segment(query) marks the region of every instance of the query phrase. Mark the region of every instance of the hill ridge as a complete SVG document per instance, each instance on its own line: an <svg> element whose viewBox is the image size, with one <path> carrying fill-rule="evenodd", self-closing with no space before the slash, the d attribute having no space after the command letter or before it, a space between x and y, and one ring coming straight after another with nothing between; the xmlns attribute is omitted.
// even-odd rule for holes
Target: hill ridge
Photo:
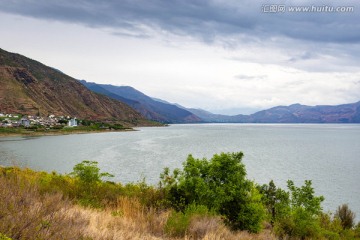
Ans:
<svg viewBox="0 0 360 240"><path fill-rule="evenodd" d="M98 120L119 121L126 122L131 125L146 121L143 117L126 104L103 95L92 92L85 87L75 79L51 67L49 67L37 61L18 54L8 52L0 48L0 112L18 113L22 114L35 115L39 114L44 116L50 114L75 116L79 118Z"/></svg>
<svg viewBox="0 0 360 240"><path fill-rule="evenodd" d="M286 106L277 106L248 115L241 114L232 116L217 114L213 114L207 111L200 109L187 109L190 111L199 116L204 122L241 123L360 123L360 101L354 103L335 105L320 105L310 106L297 103Z"/></svg>
<svg viewBox="0 0 360 240"><path fill-rule="evenodd" d="M203 121L200 118L191 112L186 109L179 108L178 106L162 101L155 100L151 97L130 86L116 86L108 84L100 84L91 82L87 82L84 80L79 81L88 88L93 91L104 94L115 99L121 99L132 107L148 119L164 123L198 123Z"/></svg>

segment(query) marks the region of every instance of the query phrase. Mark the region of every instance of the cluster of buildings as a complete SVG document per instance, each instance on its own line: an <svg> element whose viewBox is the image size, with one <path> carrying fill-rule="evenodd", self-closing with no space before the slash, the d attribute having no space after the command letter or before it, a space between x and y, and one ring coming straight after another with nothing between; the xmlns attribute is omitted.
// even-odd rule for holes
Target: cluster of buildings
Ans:
<svg viewBox="0 0 360 240"><path fill-rule="evenodd" d="M16 114L10 114L0 113L0 127L22 127L41 126L49 128L52 128L58 126L65 126L74 127L78 126L78 120L69 116L61 116L49 115L48 117L32 116L24 116Z"/></svg>

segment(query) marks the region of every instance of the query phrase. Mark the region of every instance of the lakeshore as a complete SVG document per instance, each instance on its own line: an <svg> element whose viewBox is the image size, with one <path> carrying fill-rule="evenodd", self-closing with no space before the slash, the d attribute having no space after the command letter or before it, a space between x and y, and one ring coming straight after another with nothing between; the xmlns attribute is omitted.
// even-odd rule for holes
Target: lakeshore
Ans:
<svg viewBox="0 0 360 240"><path fill-rule="evenodd" d="M132 128L114 129L101 129L79 128L70 128L60 129L54 130L56 129L44 130L30 130L23 128L2 128L0 132L0 137L7 137L28 136L52 136L61 135L80 134L101 133L113 132L117 132L136 131L136 130Z"/></svg>

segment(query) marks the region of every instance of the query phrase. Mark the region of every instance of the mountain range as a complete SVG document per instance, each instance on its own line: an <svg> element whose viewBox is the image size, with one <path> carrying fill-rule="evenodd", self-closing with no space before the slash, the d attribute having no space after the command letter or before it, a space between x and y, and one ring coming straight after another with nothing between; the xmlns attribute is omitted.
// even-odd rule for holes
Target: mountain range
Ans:
<svg viewBox="0 0 360 240"><path fill-rule="evenodd" d="M205 122L228 123L360 123L360 101L355 103L332 106L328 105L309 106L298 104L293 104L289 106L279 106L257 112L250 115L241 115L230 116L215 114L199 109L187 109L197 115Z"/></svg>
<svg viewBox="0 0 360 240"><path fill-rule="evenodd" d="M360 102L333 106L325 105L313 106L309 106L298 104L293 104L289 106L279 106L264 110L248 115L242 115L242 114L231 116L211 113L202 109L188 108L182 106L178 104L173 104L161 99L152 98L137 90L128 86L117 86L91 83L81 80L82 83L91 90L108 96L115 99L125 102L135 109L145 117L152 120L169 123L196 123L200 122L207 123L360 123Z"/></svg>
<svg viewBox="0 0 360 240"><path fill-rule="evenodd" d="M200 109L188 108L159 99L148 96L130 86L117 86L106 84L99 84L75 79L54 68L46 66L41 63L18 54L10 53L0 48L0 112L36 115L67 115L85 119L116 121L120 121L129 125L144 125L151 124L148 120L164 123L360 123L360 102L331 106L327 105L309 106L298 104L293 104L289 106L279 106L247 115L242 114L231 116L216 114Z"/></svg>
<svg viewBox="0 0 360 240"><path fill-rule="evenodd" d="M81 80L80 82L89 89L93 91L98 93L103 94L114 99L124 102L133 108L146 118L150 120L156 121L164 123L196 123L203 122L200 118L191 112L185 109L158 99L152 98L137 90L132 87L128 86L117 86L105 84L99 84L85 81Z"/></svg>

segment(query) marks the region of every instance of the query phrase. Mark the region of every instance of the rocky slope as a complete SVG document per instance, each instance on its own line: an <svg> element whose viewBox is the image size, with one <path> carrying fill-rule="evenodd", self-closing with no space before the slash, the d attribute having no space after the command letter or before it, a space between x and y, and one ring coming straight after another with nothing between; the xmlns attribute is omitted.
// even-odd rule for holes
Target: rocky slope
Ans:
<svg viewBox="0 0 360 240"><path fill-rule="evenodd" d="M145 121L141 115L126 104L103 95L98 94L91 91L85 87L78 81L73 78L68 76L53 68L46 66L41 63L17 54L11 53L0 49L0 112L11 113L16 113L45 116L50 114L75 116L79 118L98 120L102 120L123 121L133 125Z"/></svg>

